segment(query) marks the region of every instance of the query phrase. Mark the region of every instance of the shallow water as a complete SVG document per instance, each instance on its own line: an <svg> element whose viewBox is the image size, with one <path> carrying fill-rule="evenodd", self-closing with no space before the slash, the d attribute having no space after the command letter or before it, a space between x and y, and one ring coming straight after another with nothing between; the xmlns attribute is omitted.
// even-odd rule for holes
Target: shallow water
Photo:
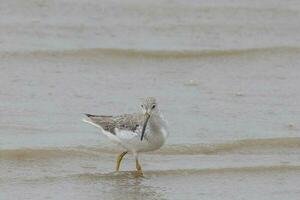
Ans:
<svg viewBox="0 0 300 200"><path fill-rule="evenodd" d="M35 0L29 1L1 1L0 44L0 199L198 199L295 199L299 198L300 154L300 76L299 59L300 53L299 18L300 4L296 1L191 1L183 3L179 1L108 1L63 1ZM106 114L137 112L139 97L154 96L158 99L160 108L169 122L170 135L166 144L161 150L141 155L145 177L136 179L134 175L134 161L131 155L126 156L121 168L123 172L113 173L116 156L121 150L110 142L96 129L80 121L83 113Z"/></svg>

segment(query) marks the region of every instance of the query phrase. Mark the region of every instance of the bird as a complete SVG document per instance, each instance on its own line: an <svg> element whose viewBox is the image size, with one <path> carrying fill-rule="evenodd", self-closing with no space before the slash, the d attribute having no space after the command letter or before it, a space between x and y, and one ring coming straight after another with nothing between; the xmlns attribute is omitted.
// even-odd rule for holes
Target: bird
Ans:
<svg viewBox="0 0 300 200"><path fill-rule="evenodd" d="M162 147L166 141L169 134L167 122L159 109L156 99L153 97L148 97L141 99L140 107L140 111L135 113L118 115L116 116L107 115L103 115L85 114L86 118L83 118L83 121L96 127L100 129L102 133L115 143L116 143L126 150L118 155L116 163L115 171L119 172L121 162L123 158L128 152L133 154L135 159L136 169L136 176L143 176L143 173L141 165L139 161L139 154L142 152L147 152L156 150Z"/></svg>

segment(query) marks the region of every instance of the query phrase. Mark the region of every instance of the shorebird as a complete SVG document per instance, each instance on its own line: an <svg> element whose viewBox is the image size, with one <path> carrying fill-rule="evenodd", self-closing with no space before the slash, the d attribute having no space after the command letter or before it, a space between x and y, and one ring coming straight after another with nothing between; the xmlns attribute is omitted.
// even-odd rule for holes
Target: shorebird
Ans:
<svg viewBox="0 0 300 200"><path fill-rule="evenodd" d="M155 98L151 97L147 97L141 101L141 111L137 113L119 115L119 116L94 115L90 114L84 114L88 117L83 119L83 121L92 125L100 129L104 135L105 135L112 141L122 146L126 150L117 157L116 167L116 171L119 171L120 165L123 158L129 151L134 155L136 163L136 176L143 176L142 169L138 159L139 152L144 152L153 151L160 148L165 142L168 136L167 123L161 113L159 109Z"/></svg>

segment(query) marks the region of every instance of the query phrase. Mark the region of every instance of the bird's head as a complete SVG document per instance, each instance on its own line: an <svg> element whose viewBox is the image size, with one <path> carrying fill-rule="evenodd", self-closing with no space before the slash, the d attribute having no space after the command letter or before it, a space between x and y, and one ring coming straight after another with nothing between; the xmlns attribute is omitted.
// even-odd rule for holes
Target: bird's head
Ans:
<svg viewBox="0 0 300 200"><path fill-rule="evenodd" d="M158 112L156 101L157 100L153 97L148 97L146 98L141 100L141 106L140 104L143 114L148 115L154 114Z"/></svg>
<svg viewBox="0 0 300 200"><path fill-rule="evenodd" d="M144 135L145 131L148 121L151 116L151 115L156 114L159 112L157 107L156 100L154 97L148 97L144 99L142 99L141 103L141 107L142 111L145 116L145 120L142 131L141 140L143 140Z"/></svg>

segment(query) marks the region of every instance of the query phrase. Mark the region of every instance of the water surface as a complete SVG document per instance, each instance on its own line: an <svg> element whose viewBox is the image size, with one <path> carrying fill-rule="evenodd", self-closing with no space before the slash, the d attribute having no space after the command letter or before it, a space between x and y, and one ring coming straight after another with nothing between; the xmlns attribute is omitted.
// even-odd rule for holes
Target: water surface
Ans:
<svg viewBox="0 0 300 200"><path fill-rule="evenodd" d="M299 59L300 53L299 18L300 4L296 1L191 1L183 3L179 1L96 1L15 0L1 1L0 46L0 199L188 199L295 199L299 198L300 158L300 102L300 77ZM113 173L115 160L120 148L112 144L96 129L81 122L82 113L105 114L115 114L135 112L139 109L139 97L155 96L158 100L160 108L169 122L170 135L166 145L160 150L142 155L141 161L145 174L144 178L136 179L134 175L134 161L131 155L126 156L120 173Z"/></svg>

